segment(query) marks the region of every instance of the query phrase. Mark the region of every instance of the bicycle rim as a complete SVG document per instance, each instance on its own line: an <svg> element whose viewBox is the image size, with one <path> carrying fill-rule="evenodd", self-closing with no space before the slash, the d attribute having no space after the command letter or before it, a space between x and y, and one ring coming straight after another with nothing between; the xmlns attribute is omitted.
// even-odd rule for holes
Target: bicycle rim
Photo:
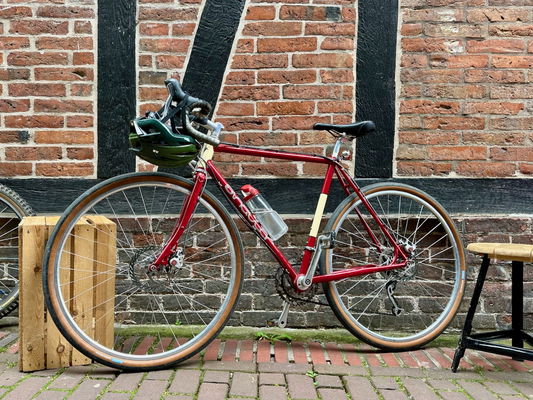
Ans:
<svg viewBox="0 0 533 400"><path fill-rule="evenodd" d="M103 183L83 195L69 208L52 234L47 251L44 275L46 299L54 320L71 343L84 354L107 365L123 369L136 370L164 368L193 356L209 343L226 324L237 301L242 283L242 257L240 240L233 221L218 201L206 193L202 195L192 219L178 243L172 256L174 264L152 272L149 268L171 235L184 202L191 189L191 183L165 174L129 174Z"/></svg>
<svg viewBox="0 0 533 400"><path fill-rule="evenodd" d="M3 185L0 185L0 318L8 314L16 308L18 304L19 287L18 280L18 226L24 216L35 215L30 206L13 190Z"/></svg>
<svg viewBox="0 0 533 400"><path fill-rule="evenodd" d="M398 243L414 249L406 268L366 275L329 283L324 286L327 298L335 314L347 329L367 343L386 349L409 349L419 347L435 338L448 326L456 312L462 298L466 279L463 249L458 233L453 223L442 207L433 199L423 192L406 185L390 184L379 184L363 189L365 195ZM387 265L394 259L394 251L360 200L352 196L339 206L328 224L326 231L332 230L337 233L335 248L327 252L323 262L324 273L368 264ZM368 225L367 230L360 221L357 210ZM376 246L369 231L377 239L380 245Z"/></svg>

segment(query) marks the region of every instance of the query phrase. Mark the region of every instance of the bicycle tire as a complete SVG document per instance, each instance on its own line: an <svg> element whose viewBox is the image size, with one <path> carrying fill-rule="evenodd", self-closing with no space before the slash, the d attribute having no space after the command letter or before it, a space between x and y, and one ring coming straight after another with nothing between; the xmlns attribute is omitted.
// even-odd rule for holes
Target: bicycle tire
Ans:
<svg viewBox="0 0 533 400"><path fill-rule="evenodd" d="M349 278L341 281L324 283L323 288L330 307L341 323L353 334L366 343L385 350L409 350L418 348L434 339L449 325L456 313L463 295L466 282L466 271L463 246L458 232L453 222L442 206L427 193L407 185L391 183L379 183L362 189L364 195L385 223L397 241L415 248L407 268ZM336 232L335 248L327 250L321 260L321 273L325 274L332 271L365 264L389 264L394 257L392 247L386 245L386 239L357 196L353 194L340 204L328 222L324 232ZM354 210L359 210L373 233L383 246L378 250L373 246L368 231L354 223L360 221Z"/></svg>
<svg viewBox="0 0 533 400"><path fill-rule="evenodd" d="M43 281L46 304L50 314L63 335L79 351L94 360L108 366L128 371L140 371L164 369L190 358L207 346L226 325L238 300L242 288L243 270L242 242L234 221L220 202L207 191L202 192L198 206L172 257L177 264L152 272L149 267L175 226L184 200L194 186L192 182L169 174L157 173L131 173L104 181L83 194L65 211L50 237L45 251ZM112 326L112 341L94 330L98 322L106 327ZM100 288L113 286L112 295L97 299ZM86 223L94 226L94 233L82 233ZM86 298L87 305L81 305L83 296L88 290L93 297ZM116 241L104 240L106 235L116 236ZM103 215L108 222L94 222ZM101 254L108 254L112 256L103 259ZM89 257L97 252L101 256Z"/></svg>
<svg viewBox="0 0 533 400"><path fill-rule="evenodd" d="M2 256L0 256L0 263L2 274L0 280L0 318L5 317L18 307L19 288L18 277L18 226L23 217L35 215L34 211L28 203L14 190L0 183L0 250L2 250Z"/></svg>

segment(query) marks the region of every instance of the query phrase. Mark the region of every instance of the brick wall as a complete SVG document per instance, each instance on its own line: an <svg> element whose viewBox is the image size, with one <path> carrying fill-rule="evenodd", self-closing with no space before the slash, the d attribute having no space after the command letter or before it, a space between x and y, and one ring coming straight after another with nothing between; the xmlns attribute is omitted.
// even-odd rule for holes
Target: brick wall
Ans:
<svg viewBox="0 0 533 400"><path fill-rule="evenodd" d="M59 0L47 2L18 2L0 1L0 175L25 177L94 176L95 132L95 37L96 25L94 1L79 1Z"/></svg>
<svg viewBox="0 0 533 400"><path fill-rule="evenodd" d="M396 154L398 175L419 176L514 177L532 176L533 170L533 100L533 39L533 10L531 1L499 0L401 0L401 79L399 143Z"/></svg>

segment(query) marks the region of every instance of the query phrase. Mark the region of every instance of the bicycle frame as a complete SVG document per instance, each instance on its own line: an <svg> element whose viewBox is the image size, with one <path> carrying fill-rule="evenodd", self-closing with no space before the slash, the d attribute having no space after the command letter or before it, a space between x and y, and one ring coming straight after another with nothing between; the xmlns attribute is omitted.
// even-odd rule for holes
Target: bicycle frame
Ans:
<svg viewBox="0 0 533 400"><path fill-rule="evenodd" d="M337 155L342 139L338 139L336 149L332 157L273 150L266 150L261 148L223 143L215 148L209 145L205 146L194 174L194 187L185 202L172 236L159 256L152 265L156 268L159 265L167 263L176 243L188 224L197 206L199 197L205 188L208 174L212 178L226 198L240 215L250 229L258 236L289 275L296 289L298 279L306 275L309 269L313 255L316 250L319 227L323 216L333 177L336 175L344 191L348 195L353 191L373 218L394 249L394 256L391 263L384 265L369 264L332 272L324 275L315 275L312 279L312 284L339 280L354 276L363 275L406 267L407 253L395 240L384 223L367 200L355 181L350 176L342 166ZM217 168L212 159L214 152L306 162L328 165L325 177L300 267L298 271L287 259L283 253L270 238L260 223ZM363 216L358 212L359 219L364 228L369 234L377 251L381 250L381 245L376 237L372 233Z"/></svg>

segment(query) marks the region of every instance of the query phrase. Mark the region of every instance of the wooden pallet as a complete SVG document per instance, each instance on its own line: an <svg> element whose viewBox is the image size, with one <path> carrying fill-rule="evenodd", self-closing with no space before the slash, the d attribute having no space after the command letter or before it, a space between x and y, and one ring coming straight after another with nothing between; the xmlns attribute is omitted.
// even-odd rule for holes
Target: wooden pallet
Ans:
<svg viewBox="0 0 533 400"><path fill-rule="evenodd" d="M114 333L113 325L114 320L116 245L116 227L113 222L103 216L94 216L89 219L84 217L74 228L74 234L67 240L61 261L61 282L71 282L71 284L62 286L62 293L78 326L100 343L112 345ZM20 338L19 369L23 372L87 364L92 363L90 359L72 347L60 333L53 321L46 313L42 285L42 260L47 240L59 217L25 217L19 227L19 282L20 286L19 319Z"/></svg>

